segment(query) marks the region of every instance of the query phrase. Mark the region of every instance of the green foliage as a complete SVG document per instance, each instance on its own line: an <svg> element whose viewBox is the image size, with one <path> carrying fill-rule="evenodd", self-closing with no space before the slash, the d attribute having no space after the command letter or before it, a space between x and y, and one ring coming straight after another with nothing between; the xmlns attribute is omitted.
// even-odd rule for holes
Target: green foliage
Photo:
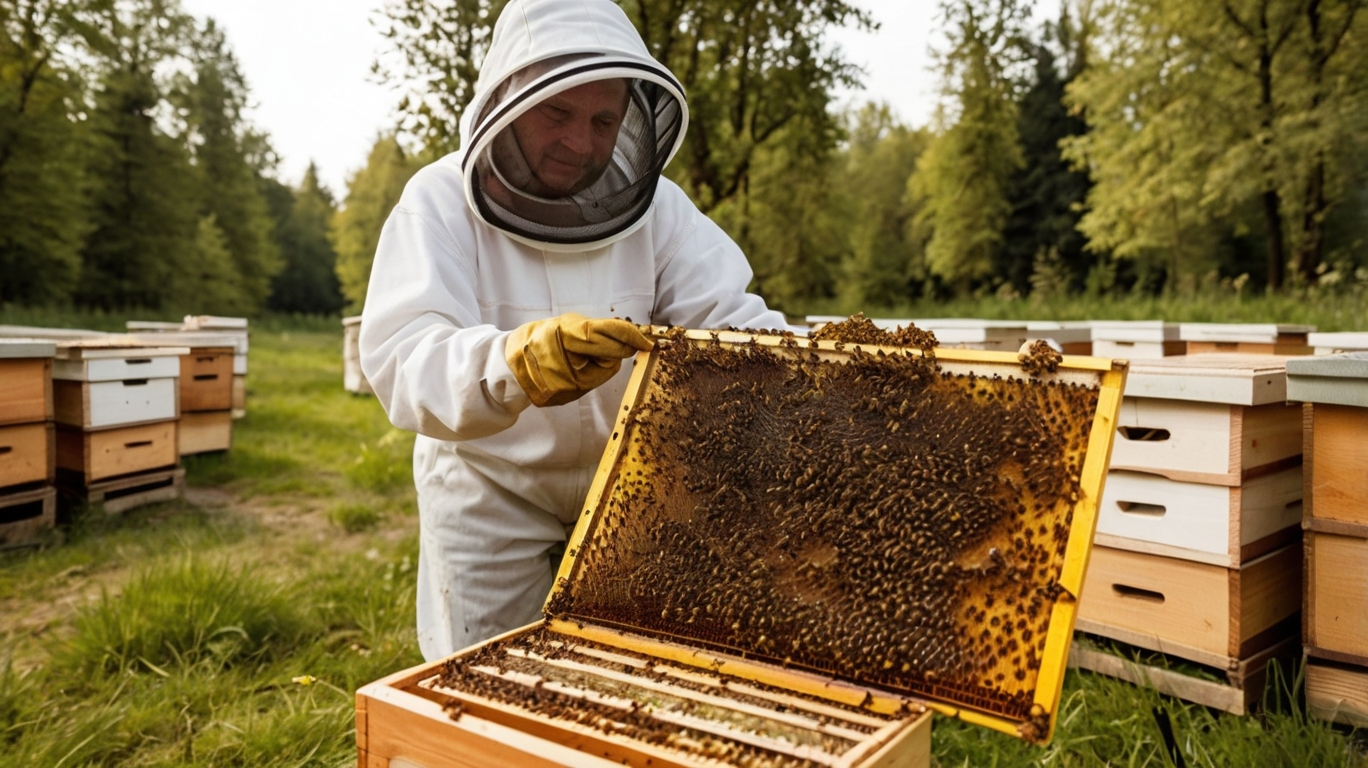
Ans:
<svg viewBox="0 0 1368 768"><path fill-rule="evenodd" d="M372 445L364 443L360 444L360 454L346 472L347 478L358 487L375 492L388 492L410 485L412 481L412 457L415 438L413 434L402 430L391 429Z"/></svg>
<svg viewBox="0 0 1368 768"><path fill-rule="evenodd" d="M270 310L333 315L341 310L343 301L336 273L336 254L327 237L328 227L336 211L336 204L329 190L319 182L316 166L311 164L297 190L291 190L275 181L267 181L276 188L271 192L279 199L272 205L276 210L276 233L284 263L282 271L274 277L269 303Z"/></svg>
<svg viewBox="0 0 1368 768"><path fill-rule="evenodd" d="M82 73L59 53L71 41L70 20L74 4L48 0L0 3L0 275L0 301L51 302L65 300L77 278L80 265L80 251L88 225L84 194L84 126L69 113L83 94Z"/></svg>
<svg viewBox="0 0 1368 768"><path fill-rule="evenodd" d="M911 224L917 210L905 193L906 181L914 172L918 160L931 141L931 133L924 129L912 130L895 122L886 106L868 104L856 114L845 158L845 170L835 187L834 199L852 207L846 224L849 240L840 288L846 301L856 306L892 304L913 298L926 275L923 240L913 235Z"/></svg>
<svg viewBox="0 0 1368 768"><path fill-rule="evenodd" d="M1007 196L1010 179L1023 163L1016 125L1017 113L1011 76L1012 59L1022 38L1026 10L1014 0L957 0L942 4L942 11L949 24L950 49L943 57L947 89L955 106L956 120L922 155L908 184L909 194L921 205L915 223L931 233L925 250L929 272L953 285L964 287L991 274L1011 207Z"/></svg>
<svg viewBox="0 0 1368 768"><path fill-rule="evenodd" d="M402 194L404 186L418 169L420 162L407 156L395 136L381 136L372 148L365 167L351 177L343 206L333 217L328 236L336 254L336 273L343 295L348 301L347 311L353 314L359 313L364 304L371 269L382 226Z"/></svg>

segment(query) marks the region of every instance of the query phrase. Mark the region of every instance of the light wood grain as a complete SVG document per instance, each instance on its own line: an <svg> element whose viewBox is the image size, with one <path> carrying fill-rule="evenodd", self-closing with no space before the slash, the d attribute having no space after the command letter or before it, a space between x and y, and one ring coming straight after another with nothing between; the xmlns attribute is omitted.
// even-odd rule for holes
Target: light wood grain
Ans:
<svg viewBox="0 0 1368 768"><path fill-rule="evenodd" d="M86 483L107 478L175 465L178 459L175 421L163 422L91 432L62 428L57 431L57 467L83 474Z"/></svg>
<svg viewBox="0 0 1368 768"><path fill-rule="evenodd" d="M1346 537L1308 531L1306 559L1307 572L1308 644L1329 650L1368 657L1368 539Z"/></svg>
<svg viewBox="0 0 1368 768"><path fill-rule="evenodd" d="M232 384L232 406L233 418L238 419L246 417L247 391L246 382L247 378L245 374L234 374Z"/></svg>
<svg viewBox="0 0 1368 768"><path fill-rule="evenodd" d="M1097 338L1095 330L1092 345L1093 356L1108 358L1118 358L1135 360L1179 356L1185 354L1187 343L1182 341L1120 341Z"/></svg>
<svg viewBox="0 0 1368 768"><path fill-rule="evenodd" d="M1368 728L1368 669L1335 666L1312 661L1307 664L1305 678L1306 703L1309 712L1319 718Z"/></svg>
<svg viewBox="0 0 1368 768"><path fill-rule="evenodd" d="M37 422L49 420L53 417L52 386L52 360L48 358L29 359L0 359L0 425Z"/></svg>
<svg viewBox="0 0 1368 768"><path fill-rule="evenodd" d="M1238 629L1232 635L1232 655L1242 658L1261 648L1250 647L1252 641L1267 630L1300 612L1302 599L1302 546L1298 543L1264 556L1243 566L1238 573L1238 601L1233 600L1231 607L1231 624Z"/></svg>
<svg viewBox="0 0 1368 768"><path fill-rule="evenodd" d="M178 430L179 455L183 456L216 451L226 451L231 449L232 439L232 411L225 410L214 412L191 412L182 414Z"/></svg>
<svg viewBox="0 0 1368 768"><path fill-rule="evenodd" d="M1142 647L1159 647L1161 638L1169 643L1198 649L1221 658L1231 657L1229 650L1231 632L1229 592L1230 572L1220 567L1099 547L1094 547L1079 606L1079 619L1093 626L1102 625L1156 638Z"/></svg>
<svg viewBox="0 0 1368 768"><path fill-rule="evenodd" d="M1294 356L1313 354L1314 349L1304 342L1290 341L1285 343L1233 342L1187 341L1187 355L1218 353L1231 353Z"/></svg>
<svg viewBox="0 0 1368 768"><path fill-rule="evenodd" d="M36 482L52 482L55 471L55 442L51 423L37 423L0 427L0 488Z"/></svg>
<svg viewBox="0 0 1368 768"><path fill-rule="evenodd" d="M207 349L192 349L191 353L182 357L180 367L180 399L182 412L215 411L226 411L232 409L233 350L229 348L211 348Z"/></svg>
<svg viewBox="0 0 1368 768"><path fill-rule="evenodd" d="M1313 500L1310 514L1314 517L1368 524L1368 463L1368 408L1325 404L1310 405L1312 430L1310 459L1313 469L1308 485Z"/></svg>

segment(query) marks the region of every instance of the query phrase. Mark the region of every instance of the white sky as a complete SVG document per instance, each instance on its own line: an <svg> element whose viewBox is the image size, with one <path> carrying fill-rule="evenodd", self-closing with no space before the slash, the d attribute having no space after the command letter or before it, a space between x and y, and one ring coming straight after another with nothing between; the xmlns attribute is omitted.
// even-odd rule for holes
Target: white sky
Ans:
<svg viewBox="0 0 1368 768"><path fill-rule="evenodd" d="M311 160L318 165L323 182L340 198L345 194L345 179L362 166L377 134L392 124L397 95L372 81L369 68L384 42L370 21L382 0L182 0L188 11L198 16L212 16L222 25L247 77L254 105L249 118L268 133L281 159L280 176L286 183L297 183ZM833 36L851 61L866 68L865 92L840 94L844 103L870 99L886 101L906 123L926 124L935 110L937 82L930 70L929 46L938 4L933 0L855 0L883 24L873 35L844 30ZM1043 0L1042 5L1058 7L1058 0Z"/></svg>

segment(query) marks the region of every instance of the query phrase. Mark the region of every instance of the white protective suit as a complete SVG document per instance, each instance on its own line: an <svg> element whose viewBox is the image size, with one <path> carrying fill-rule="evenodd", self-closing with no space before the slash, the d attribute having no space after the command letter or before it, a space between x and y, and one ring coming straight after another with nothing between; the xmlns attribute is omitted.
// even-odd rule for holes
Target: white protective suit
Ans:
<svg viewBox="0 0 1368 768"><path fill-rule="evenodd" d="M463 149L421 170L410 182L382 231L370 281L360 340L362 368L394 425L419 433L413 461L421 524L417 606L419 643L426 659L435 659L538 618L554 577L549 552L575 524L624 393L631 366L575 403L543 408L532 407L505 360L505 339L520 324L565 313L695 328L784 328L785 318L745 291L752 274L741 250L672 183L662 178L637 220L594 243L545 243L495 227L470 201L468 184L479 183L466 153L479 150L480 113L506 121L561 85L596 77L642 76L661 92L678 92L673 76L652 58L624 12L609 0L513 0L501 15L461 132ZM507 99L509 77L549 58L566 64L530 68L541 84L515 83L522 102L504 101L491 110L491 93ZM674 121L688 122L681 93ZM673 139L664 160L679 148Z"/></svg>

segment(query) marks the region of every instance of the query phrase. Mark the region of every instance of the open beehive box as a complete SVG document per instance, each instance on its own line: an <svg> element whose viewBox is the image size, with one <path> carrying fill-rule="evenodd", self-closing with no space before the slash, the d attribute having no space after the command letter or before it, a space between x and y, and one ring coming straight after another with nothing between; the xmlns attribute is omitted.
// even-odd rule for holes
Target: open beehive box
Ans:
<svg viewBox="0 0 1368 768"><path fill-rule="evenodd" d="M987 351L931 350L742 334L671 331L637 359L623 406L547 604L545 621L366 686L358 692L357 736L362 766L580 765L928 766L932 710L1043 744L1051 735L1125 377L1125 363L1086 357L1048 358Z"/></svg>

